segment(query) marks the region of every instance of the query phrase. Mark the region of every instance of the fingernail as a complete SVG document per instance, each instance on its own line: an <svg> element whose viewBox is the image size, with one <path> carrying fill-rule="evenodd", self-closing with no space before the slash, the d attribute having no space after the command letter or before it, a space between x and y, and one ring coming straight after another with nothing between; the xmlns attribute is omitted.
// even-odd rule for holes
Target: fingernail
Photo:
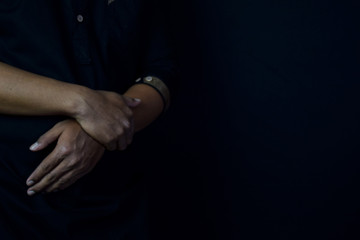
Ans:
<svg viewBox="0 0 360 240"><path fill-rule="evenodd" d="M125 127L129 128L130 127L130 123L128 121L124 121L124 123Z"/></svg>
<svg viewBox="0 0 360 240"><path fill-rule="evenodd" d="M33 196L35 193L36 192L32 190L28 190L27 193L29 196Z"/></svg>
<svg viewBox="0 0 360 240"><path fill-rule="evenodd" d="M35 143L30 146L30 150L34 151L35 150L39 147L40 144L37 142Z"/></svg>
<svg viewBox="0 0 360 240"><path fill-rule="evenodd" d="M136 102L141 102L141 99L137 98L132 99Z"/></svg>
<svg viewBox="0 0 360 240"><path fill-rule="evenodd" d="M27 185L30 186L32 186L35 182L33 180L29 180L28 182L27 180Z"/></svg>

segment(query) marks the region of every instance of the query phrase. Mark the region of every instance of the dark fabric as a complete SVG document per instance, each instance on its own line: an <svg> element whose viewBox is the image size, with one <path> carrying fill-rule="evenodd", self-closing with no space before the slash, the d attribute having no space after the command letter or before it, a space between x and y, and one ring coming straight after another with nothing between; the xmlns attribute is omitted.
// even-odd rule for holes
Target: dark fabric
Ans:
<svg viewBox="0 0 360 240"><path fill-rule="evenodd" d="M210 152L201 163L208 182L209 209L220 239L282 239L286 240L303 239L359 239L359 205L360 195L357 189L360 183L359 172L360 166L359 129L360 117L359 107L360 99L360 61L359 1L349 0L292 0L280 1L263 0L231 1L196 1L194 11L204 18L198 24L203 31L200 36L203 58L205 84L201 86L203 96L194 116L203 109L204 120L203 130L209 140L202 145L201 152ZM186 132L180 127L177 133ZM209 109L204 108L206 102Z"/></svg>
<svg viewBox="0 0 360 240"><path fill-rule="evenodd" d="M172 156L171 165L165 157L163 163L168 171L157 176L159 184L166 176L169 191L163 191L161 184L155 195L172 200L158 203L159 207L166 207L161 216L153 225L158 231L159 239L167 239L171 233L179 233L171 239L257 240L261 239L280 240L337 240L360 239L360 195L358 190L360 163L360 115L359 111L360 93L360 30L360 2L356 0L208 0L169 0L176 14L172 14L177 25L174 29L180 61L182 83L179 90L184 93L174 102L170 111L177 109L171 121L167 121L170 131L165 133L168 146L166 155ZM207 230L212 236L203 236L201 225L207 221L213 223ZM177 211L175 221L162 220L173 215ZM199 217L203 206L208 210ZM172 205L180 206L171 212ZM205 191L205 197L201 198L201 190Z"/></svg>
<svg viewBox="0 0 360 240"><path fill-rule="evenodd" d="M123 93L140 76L151 74L161 77L164 82L169 85L173 70L172 64L169 60L169 51L167 45L158 43L165 42L163 31L151 17L155 12L150 1L133 0L135 1L115 0L109 4L105 1L55 1L39 0L35 1L16 0L0 2L0 61L25 70L62 81L83 85L95 89L102 89ZM135 144L125 152L107 152L95 170L68 189L59 193L30 197L26 195L26 179L29 175L51 150L51 147L39 153L33 153L28 150L29 146L63 117L59 116L49 117L25 117L0 115L0 239L15 239L30 238L43 239L84 238L88 239L99 237L106 239L146 239L144 178L143 163L139 156L141 141ZM83 16L83 22L76 21L79 14Z"/></svg>

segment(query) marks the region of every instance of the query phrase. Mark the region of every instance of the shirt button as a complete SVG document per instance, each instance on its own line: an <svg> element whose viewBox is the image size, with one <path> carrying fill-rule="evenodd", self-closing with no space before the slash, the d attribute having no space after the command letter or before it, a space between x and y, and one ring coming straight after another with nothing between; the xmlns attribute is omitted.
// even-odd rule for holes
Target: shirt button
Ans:
<svg viewBox="0 0 360 240"><path fill-rule="evenodd" d="M80 14L78 15L77 16L77 20L80 24L81 23L84 21L84 17Z"/></svg>

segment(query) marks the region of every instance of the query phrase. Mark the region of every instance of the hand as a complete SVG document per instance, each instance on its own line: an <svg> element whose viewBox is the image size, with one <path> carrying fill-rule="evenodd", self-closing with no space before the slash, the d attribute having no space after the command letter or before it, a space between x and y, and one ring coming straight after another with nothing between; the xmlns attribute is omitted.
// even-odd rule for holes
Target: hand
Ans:
<svg viewBox="0 0 360 240"><path fill-rule="evenodd" d="M53 151L45 158L27 180L27 185L30 187L27 192L30 196L40 192L51 192L64 189L70 186L80 178L91 171L101 158L105 150L103 146L86 134L79 124L74 120L65 120L57 124L51 129L39 138L37 142L30 147L30 150L35 151L39 151L47 147L48 145L57 140L57 144Z"/></svg>
<svg viewBox="0 0 360 240"><path fill-rule="evenodd" d="M140 104L140 99L136 99L125 96L122 96L114 92L102 91L93 91L83 99L85 100L80 112L74 117L85 131L109 150L125 150L126 148L132 141L134 130L133 111L129 108L134 108Z"/></svg>

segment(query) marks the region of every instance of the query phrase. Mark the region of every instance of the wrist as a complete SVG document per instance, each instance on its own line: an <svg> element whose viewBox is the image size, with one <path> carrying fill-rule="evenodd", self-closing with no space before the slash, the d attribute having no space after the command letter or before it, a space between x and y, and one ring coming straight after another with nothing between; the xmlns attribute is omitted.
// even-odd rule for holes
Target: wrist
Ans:
<svg viewBox="0 0 360 240"><path fill-rule="evenodd" d="M170 102L170 95L169 90L165 83L160 79L156 77L152 76L146 76L148 77L144 77L136 79L135 82L137 84L144 84L151 87L152 88L160 95L163 102L163 108L162 112L164 112L168 109Z"/></svg>
<svg viewBox="0 0 360 240"><path fill-rule="evenodd" d="M92 98L95 92L95 91L92 90L86 87L78 85L72 85L71 87L70 85L71 91L69 91L68 101L66 101L64 107L65 115L66 115L75 119L77 119L81 118L86 115L86 111L87 112L89 107L88 100Z"/></svg>
<svg viewBox="0 0 360 240"><path fill-rule="evenodd" d="M158 117L161 113L164 107L163 105L163 101L161 97L157 91L150 86L143 84L135 84L127 90L123 95L128 97L141 99L141 103L136 107L132 108L135 125L135 130L136 132L142 129L148 125Z"/></svg>

